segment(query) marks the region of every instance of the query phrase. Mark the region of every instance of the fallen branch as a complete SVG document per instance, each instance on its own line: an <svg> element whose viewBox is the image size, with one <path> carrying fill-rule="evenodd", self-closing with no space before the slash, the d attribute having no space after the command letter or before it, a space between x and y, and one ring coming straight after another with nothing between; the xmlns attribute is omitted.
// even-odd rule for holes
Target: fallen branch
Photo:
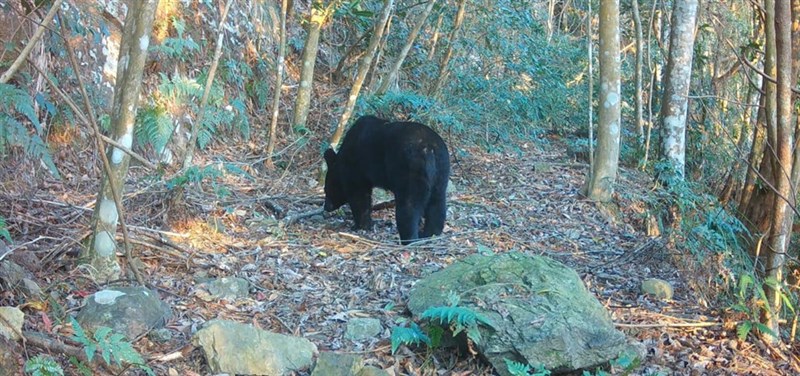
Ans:
<svg viewBox="0 0 800 376"><path fill-rule="evenodd" d="M60 339L53 339L43 333L32 331L23 331L23 337L26 344L30 344L34 346L54 352L73 356L83 362L102 367L109 374L118 374L120 370L116 370L99 360L103 358L99 356L93 358L91 362L89 361L85 351L81 348L63 343Z"/></svg>
<svg viewBox="0 0 800 376"><path fill-rule="evenodd" d="M663 323L641 324L615 323L613 324L617 327L630 328L665 328L674 327L678 328L685 327L708 327L721 326L723 323L713 322L698 322L696 323Z"/></svg>
<svg viewBox="0 0 800 376"><path fill-rule="evenodd" d="M285 217L283 223L284 226L288 226L296 222L301 219L307 218L312 216L322 214L324 210L322 208L318 208L313 210L296 214L294 215Z"/></svg>

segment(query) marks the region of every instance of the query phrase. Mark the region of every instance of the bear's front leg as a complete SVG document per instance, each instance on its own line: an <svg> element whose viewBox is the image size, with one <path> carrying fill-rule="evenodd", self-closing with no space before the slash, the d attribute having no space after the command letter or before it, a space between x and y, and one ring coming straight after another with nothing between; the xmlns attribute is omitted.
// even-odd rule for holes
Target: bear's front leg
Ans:
<svg viewBox="0 0 800 376"><path fill-rule="evenodd" d="M355 194L350 197L349 203L354 221L354 225L353 230L372 230L371 209L372 206L371 201L371 190L364 193Z"/></svg>

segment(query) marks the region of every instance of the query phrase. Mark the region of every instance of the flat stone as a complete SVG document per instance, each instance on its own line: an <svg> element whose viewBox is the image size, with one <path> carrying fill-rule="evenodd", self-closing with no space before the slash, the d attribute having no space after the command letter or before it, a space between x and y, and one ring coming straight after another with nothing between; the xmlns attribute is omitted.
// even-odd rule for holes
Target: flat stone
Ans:
<svg viewBox="0 0 800 376"><path fill-rule="evenodd" d="M365 341L377 338L383 329L382 325L380 320L375 318L354 318L348 321L344 337L349 340L356 342Z"/></svg>

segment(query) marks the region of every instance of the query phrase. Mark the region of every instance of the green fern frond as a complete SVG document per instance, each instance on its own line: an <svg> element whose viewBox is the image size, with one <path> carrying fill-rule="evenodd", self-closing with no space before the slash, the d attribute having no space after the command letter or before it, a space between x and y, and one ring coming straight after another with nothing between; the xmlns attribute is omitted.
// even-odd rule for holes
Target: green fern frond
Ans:
<svg viewBox="0 0 800 376"><path fill-rule="evenodd" d="M392 354L394 354L400 345L417 345L424 343L430 346L431 342L430 338L426 335L416 323L411 323L411 327L394 327L391 334Z"/></svg>
<svg viewBox="0 0 800 376"><path fill-rule="evenodd" d="M24 369L26 373L32 376L63 376L64 374L62 367L52 358L50 356L42 355L37 355L27 360L25 363Z"/></svg>

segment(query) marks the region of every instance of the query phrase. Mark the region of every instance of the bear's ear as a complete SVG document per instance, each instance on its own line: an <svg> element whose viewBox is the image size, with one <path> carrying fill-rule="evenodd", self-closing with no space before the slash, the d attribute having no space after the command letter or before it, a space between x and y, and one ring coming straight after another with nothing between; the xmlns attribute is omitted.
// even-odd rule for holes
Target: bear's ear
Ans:
<svg viewBox="0 0 800 376"><path fill-rule="evenodd" d="M329 148L324 153L324 157L326 162L329 166L333 164L335 162L337 154L336 153L333 149Z"/></svg>

